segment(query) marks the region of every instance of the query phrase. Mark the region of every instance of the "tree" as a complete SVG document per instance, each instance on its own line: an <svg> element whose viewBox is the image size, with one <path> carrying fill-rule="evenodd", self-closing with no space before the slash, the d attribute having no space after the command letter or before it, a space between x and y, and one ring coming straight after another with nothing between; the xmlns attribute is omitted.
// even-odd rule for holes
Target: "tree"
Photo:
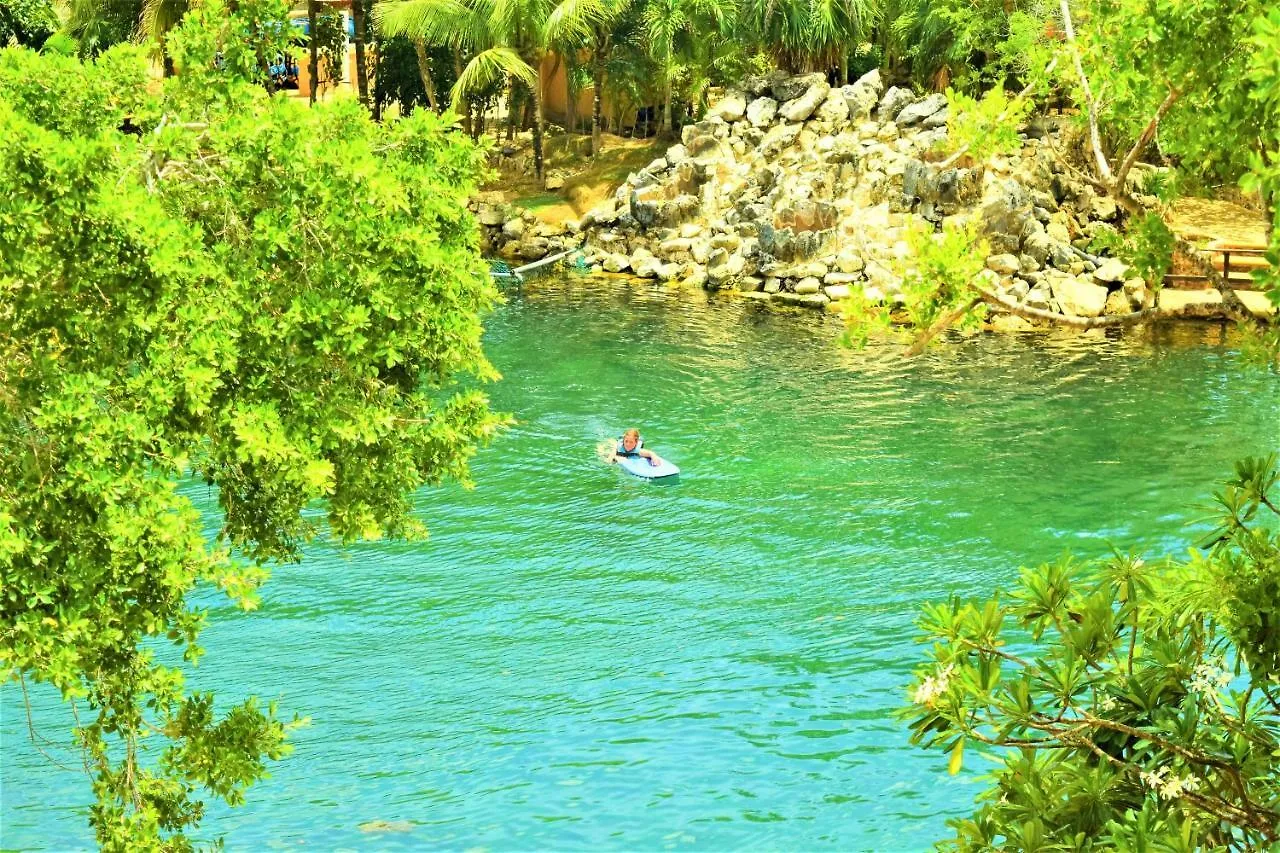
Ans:
<svg viewBox="0 0 1280 853"><path fill-rule="evenodd" d="M457 76L452 93L453 108L460 113L469 98L485 97L508 80L518 82L535 101L535 126L534 131L535 169L540 177L542 168L541 92L536 68L545 49L546 39L545 22L550 0L395 0L381 3L377 7L381 31L388 36L402 35L425 45L447 45L459 56L466 55L468 60Z"/></svg>
<svg viewBox="0 0 1280 853"><path fill-rule="evenodd" d="M59 27L57 12L49 0L6 0L0 7L0 48L12 44L40 49L45 42Z"/></svg>
<svg viewBox="0 0 1280 853"><path fill-rule="evenodd" d="M731 33L736 22L736 6L719 0L649 0L643 8L642 23L648 54L658 68L661 88L662 112L662 130L669 135L673 130L672 101L675 84L684 71L685 64L696 64L701 55L698 46Z"/></svg>
<svg viewBox="0 0 1280 853"><path fill-rule="evenodd" d="M281 28L256 29L253 20L284 20L285 7L266 0L239 0L234 13L210 0L190 13L169 40L182 73L155 90L138 48L116 47L89 63L17 50L0 51L0 489L0 655L8 679L50 682L80 714L76 731L93 783L92 826L105 849L182 848L209 795L234 804L287 748L289 723L252 698L235 705L183 689L183 665L162 663L155 646L168 640L194 666L206 614L187 600L196 586L216 586L250 611L270 560L298 560L300 544L317 535L350 539L420 534L408 495L422 484L467 477L467 458L500 425L473 382L495 377L480 348L480 316L496 299L465 204L479 169L478 153L427 111L381 126L352 101L308 108L262 89L259 55L284 43L248 43L246 35L287 39ZM200 515L175 485L196 476L217 486L222 525L215 542L205 541ZM121 115L132 115L143 135L119 134Z"/></svg>
<svg viewBox="0 0 1280 853"><path fill-rule="evenodd" d="M603 119L603 94L605 83L605 71L614 43L614 28L625 19L633 0L561 0L551 13L547 22L547 36L549 41L566 46L568 50L586 49L590 54L593 90L592 156L599 155L602 145Z"/></svg>
<svg viewBox="0 0 1280 853"><path fill-rule="evenodd" d="M1010 846L1026 850L1151 849L1189 851L1203 849L1269 849L1280 842L1280 640L1275 621L1280 611L1279 470L1275 456L1243 460L1216 499L1220 515L1204 551L1194 551L1190 560L1152 559L1122 554L1088 565L1069 558L1023 572L1015 590L983 602L952 601L927 607L920 624L933 647L932 662L918 671L910 715L913 741L951 752L950 772L958 772L967 744L1001 748L993 783L972 818L951 821L957 837L945 846L960 850L986 850Z"/></svg>
<svg viewBox="0 0 1280 853"><path fill-rule="evenodd" d="M873 0L741 0L739 15L750 38L775 60L781 68L791 71L826 71L844 66L850 49L865 39L880 15L880 3Z"/></svg>

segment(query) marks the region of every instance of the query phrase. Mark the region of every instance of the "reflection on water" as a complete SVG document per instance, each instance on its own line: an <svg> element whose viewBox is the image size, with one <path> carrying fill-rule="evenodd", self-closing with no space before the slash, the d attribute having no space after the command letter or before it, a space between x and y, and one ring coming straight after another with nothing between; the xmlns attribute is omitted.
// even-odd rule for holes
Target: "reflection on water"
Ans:
<svg viewBox="0 0 1280 853"><path fill-rule="evenodd" d="M475 490L424 491L417 503L433 534L427 543L312 548L304 565L277 568L258 614L240 615L213 596L207 655L192 686L218 685L228 699L253 691L315 720L297 739L297 752L237 810L213 809L206 835L226 834L233 849L311 846L366 849L762 848L919 849L946 833L945 818L966 811L977 788L972 772L947 777L944 758L913 750L893 716L923 650L910 642L919 605L950 594L984 595L1023 565L1053 558L1068 548L1093 556L1110 548L1181 549L1201 498L1240 454L1266 451L1280 439L1280 381L1241 369L1220 326L1186 324L1124 335L1030 334L955 338L908 363L889 345L856 352L836 348L837 319L639 284L533 281L491 319L487 346L505 380L492 388L495 407L515 413L517 426L474 460ZM25 740L21 701L8 686L4 698L3 845L54 850L90 843L80 814L89 788L81 775L51 767ZM682 467L681 483L662 489L600 463L595 447L629 424L641 427L648 446ZM64 741L68 721L47 693L35 695L41 731ZM213 500L203 485L189 492L206 509Z"/></svg>

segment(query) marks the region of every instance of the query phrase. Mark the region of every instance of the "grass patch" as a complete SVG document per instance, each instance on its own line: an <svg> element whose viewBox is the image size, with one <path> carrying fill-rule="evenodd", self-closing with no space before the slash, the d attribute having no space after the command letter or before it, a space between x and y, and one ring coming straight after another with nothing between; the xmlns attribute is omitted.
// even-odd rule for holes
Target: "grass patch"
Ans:
<svg viewBox="0 0 1280 853"><path fill-rule="evenodd" d="M546 207L562 204L564 203L563 197L557 193L551 192L545 192L545 193L517 198L511 203L522 208L533 211Z"/></svg>

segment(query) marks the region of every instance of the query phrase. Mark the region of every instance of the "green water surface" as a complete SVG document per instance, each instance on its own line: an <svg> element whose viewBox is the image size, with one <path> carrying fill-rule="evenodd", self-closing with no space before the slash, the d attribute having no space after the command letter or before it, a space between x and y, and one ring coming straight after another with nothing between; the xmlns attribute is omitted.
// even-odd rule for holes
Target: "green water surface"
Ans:
<svg viewBox="0 0 1280 853"><path fill-rule="evenodd" d="M1280 446L1280 380L1242 368L1219 326L1184 325L1152 334L956 338L909 363L887 346L856 353L837 349L835 320L635 285L541 281L491 317L486 347L504 376L491 395L519 424L474 460L475 491L452 487L420 493L416 503L433 534L427 543L310 548L305 563L276 569L259 613L241 615L212 594L206 656L190 684L217 687L227 701L254 692L314 721L296 735L296 752L236 810L214 807L199 837L225 835L230 849L920 849L946 834L945 820L970 809L982 761L949 778L945 758L911 747L891 712L904 705L911 669L923 659L912 628L921 603L955 593L983 597L1025 565L1053 559L1065 549L1098 556L1112 547L1180 551L1193 539L1197 505L1238 456ZM1 846L34 849L85 847L92 842L83 814L90 788L82 773L51 764L28 743L20 693L5 686ZM645 483L597 460L596 444L632 425L685 472L674 486ZM47 691L35 691L36 721L57 761L76 768L66 713ZM202 485L189 491L206 508L213 497Z"/></svg>

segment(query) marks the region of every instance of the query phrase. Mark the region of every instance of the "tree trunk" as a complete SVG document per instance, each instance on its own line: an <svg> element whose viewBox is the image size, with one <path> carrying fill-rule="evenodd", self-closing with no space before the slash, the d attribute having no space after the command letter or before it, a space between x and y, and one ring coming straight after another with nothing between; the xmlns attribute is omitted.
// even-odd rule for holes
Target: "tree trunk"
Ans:
<svg viewBox="0 0 1280 853"><path fill-rule="evenodd" d="M365 56L366 17L364 4L365 0L353 0L352 7L356 69L357 90L360 103L367 108L369 104L368 79Z"/></svg>
<svg viewBox="0 0 1280 853"><path fill-rule="evenodd" d="M541 93L541 81L539 80L532 91L534 111L534 120L532 132L532 140L534 159L535 175L540 183L543 178L543 107Z"/></svg>
<svg viewBox="0 0 1280 853"><path fill-rule="evenodd" d="M517 109L517 99L516 94L517 88L514 79L508 81L507 105L508 109L506 128L506 140L510 142L514 141Z"/></svg>
<svg viewBox="0 0 1280 853"><path fill-rule="evenodd" d="M316 37L318 0L307 0L307 15L309 35L309 60L308 64L309 80L309 98L310 104L314 105L317 99L318 79L318 43Z"/></svg>
<svg viewBox="0 0 1280 853"><path fill-rule="evenodd" d="M418 69L426 94L430 108L433 112L438 114L440 110L437 101L437 97L430 71L430 66L424 42L420 39L413 42L417 59Z"/></svg>
<svg viewBox="0 0 1280 853"><path fill-rule="evenodd" d="M670 83L668 82L665 87L666 89L663 107L662 124L662 132L669 138L674 138L675 131L673 126L672 95Z"/></svg>
<svg viewBox="0 0 1280 853"><path fill-rule="evenodd" d="M576 58L566 57L566 128L569 133L577 133L577 92L574 83L577 66Z"/></svg>
<svg viewBox="0 0 1280 853"><path fill-rule="evenodd" d="M602 93L604 82L605 59L603 45L598 42L593 58L593 107L592 144L591 148L593 157L599 155L602 145Z"/></svg>

